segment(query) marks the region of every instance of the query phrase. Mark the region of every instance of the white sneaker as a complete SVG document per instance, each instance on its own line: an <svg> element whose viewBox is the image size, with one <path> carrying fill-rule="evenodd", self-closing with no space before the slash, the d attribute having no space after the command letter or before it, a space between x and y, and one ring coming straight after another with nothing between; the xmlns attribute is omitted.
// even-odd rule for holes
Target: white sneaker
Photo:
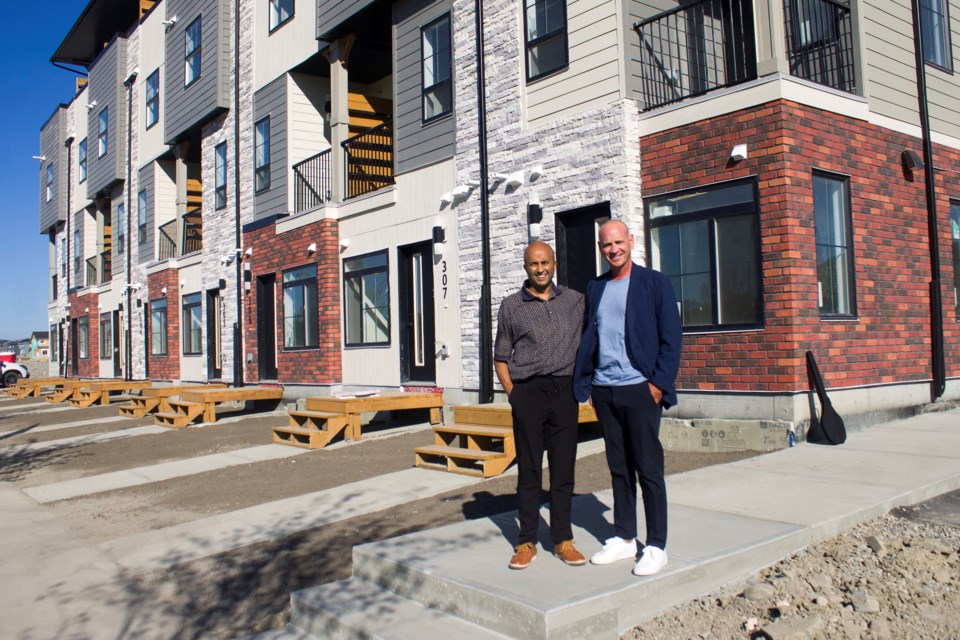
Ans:
<svg viewBox="0 0 960 640"><path fill-rule="evenodd" d="M597 565L604 565L627 559L636 559L637 547L636 540L632 540L628 542L618 537L613 537L606 540L602 549L596 553L591 558L591 563Z"/></svg>
<svg viewBox="0 0 960 640"><path fill-rule="evenodd" d="M636 564L633 570L633 574L639 576L648 576L656 574L666 566L668 561L667 553L662 549L648 545L643 548L641 558Z"/></svg>

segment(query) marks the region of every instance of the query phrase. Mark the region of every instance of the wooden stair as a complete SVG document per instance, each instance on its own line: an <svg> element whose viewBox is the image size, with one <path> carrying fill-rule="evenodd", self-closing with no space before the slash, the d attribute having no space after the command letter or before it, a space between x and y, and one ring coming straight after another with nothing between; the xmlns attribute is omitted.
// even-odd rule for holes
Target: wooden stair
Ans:
<svg viewBox="0 0 960 640"><path fill-rule="evenodd" d="M196 385L178 385L142 388L140 396L131 396L129 404L118 406L120 416L138 418L143 417L155 411L170 413L174 412L170 404L171 397L180 396L185 392L196 390L227 388L225 383L207 383Z"/></svg>
<svg viewBox="0 0 960 640"><path fill-rule="evenodd" d="M119 415L123 417L139 418L144 417L159 407L161 398L157 397L132 396L128 405L118 405Z"/></svg>
<svg viewBox="0 0 960 640"><path fill-rule="evenodd" d="M283 444L312 449L324 448L329 442L346 428L348 424L348 415L323 411L299 410L290 410L289 415L289 425L273 427L273 441L278 444Z"/></svg>
<svg viewBox="0 0 960 640"><path fill-rule="evenodd" d="M172 412L159 412L154 415L157 424L173 428L183 428L188 426L204 413L205 406L203 402L187 401L170 401Z"/></svg>
<svg viewBox="0 0 960 640"><path fill-rule="evenodd" d="M466 405L454 407L454 424L434 426L435 444L415 449L415 465L423 468L440 470L484 478L500 475L512 464L516 456L510 408L508 404L496 405Z"/></svg>

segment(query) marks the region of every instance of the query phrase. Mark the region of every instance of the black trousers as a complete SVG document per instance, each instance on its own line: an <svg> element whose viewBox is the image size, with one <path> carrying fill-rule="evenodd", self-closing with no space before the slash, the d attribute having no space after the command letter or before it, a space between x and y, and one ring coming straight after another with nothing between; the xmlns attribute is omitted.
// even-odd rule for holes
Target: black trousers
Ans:
<svg viewBox="0 0 960 640"><path fill-rule="evenodd" d="M554 545L572 539L571 518L571 505L575 482L575 468L578 428L578 404L573 396L570 376L538 376L515 383L509 399L512 408L513 426L518 465L517 493L519 506L520 533L518 543L536 543L538 530L543 457L545 450L548 456L550 483L550 533Z"/></svg>
<svg viewBox="0 0 960 640"><path fill-rule="evenodd" d="M614 525L616 536L629 540L637 537L637 479L641 488L646 526L646 544L665 549L667 536L667 500L664 473L664 453L659 437L662 408L654 401L647 382L638 384L612 387L594 386L591 395L605 441L607 462L611 473L614 502Z"/></svg>

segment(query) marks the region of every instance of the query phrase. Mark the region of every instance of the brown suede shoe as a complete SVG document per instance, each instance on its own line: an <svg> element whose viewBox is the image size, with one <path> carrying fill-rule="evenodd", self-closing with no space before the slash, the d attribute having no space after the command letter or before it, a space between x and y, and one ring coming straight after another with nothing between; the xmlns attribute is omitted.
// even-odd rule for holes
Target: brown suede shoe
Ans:
<svg viewBox="0 0 960 640"><path fill-rule="evenodd" d="M555 546L554 551L554 555L566 564L573 566L580 566L586 564L586 558L576 549L572 540L568 540L562 542Z"/></svg>
<svg viewBox="0 0 960 640"><path fill-rule="evenodd" d="M527 568L536 557L537 551L536 546L532 543L527 542L516 546L515 552L508 565L510 569L519 570Z"/></svg>

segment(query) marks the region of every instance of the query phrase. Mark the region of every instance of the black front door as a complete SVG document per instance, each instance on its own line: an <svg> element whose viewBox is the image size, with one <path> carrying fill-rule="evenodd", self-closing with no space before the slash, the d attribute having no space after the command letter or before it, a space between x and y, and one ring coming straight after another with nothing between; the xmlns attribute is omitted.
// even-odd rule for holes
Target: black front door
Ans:
<svg viewBox="0 0 960 640"><path fill-rule="evenodd" d="M206 321L207 327L207 380L219 380L222 376L222 336L221 332L222 306L222 300L219 289L212 289L207 291Z"/></svg>
<svg viewBox="0 0 960 640"><path fill-rule="evenodd" d="M257 277L257 332L259 380L277 380L276 346L276 328L275 319L276 315L275 296L275 274L271 274Z"/></svg>
<svg viewBox="0 0 960 640"><path fill-rule="evenodd" d="M113 375L116 379L122 377L121 340L121 323L119 310L112 312L113 338Z"/></svg>
<svg viewBox="0 0 960 640"><path fill-rule="evenodd" d="M78 376L79 352L79 330L78 319L71 319L70 344L70 368L72 376Z"/></svg>
<svg viewBox="0 0 960 640"><path fill-rule="evenodd" d="M557 214L556 220L557 236L557 282L585 294L588 281L609 269L599 253L597 242L599 226L610 219L609 202L593 206Z"/></svg>
<svg viewBox="0 0 960 640"><path fill-rule="evenodd" d="M66 375L66 362L67 358L64 349L64 331L62 322L57 324L57 353L59 361L58 362L58 373L61 377Z"/></svg>
<svg viewBox="0 0 960 640"><path fill-rule="evenodd" d="M145 338L144 371L144 375L146 379L150 379L150 361L152 348L151 321L150 303L143 303L143 318L144 322L143 331Z"/></svg>
<svg viewBox="0 0 960 640"><path fill-rule="evenodd" d="M427 241L398 248L399 286L401 382L435 382L436 374L433 266L432 242Z"/></svg>

